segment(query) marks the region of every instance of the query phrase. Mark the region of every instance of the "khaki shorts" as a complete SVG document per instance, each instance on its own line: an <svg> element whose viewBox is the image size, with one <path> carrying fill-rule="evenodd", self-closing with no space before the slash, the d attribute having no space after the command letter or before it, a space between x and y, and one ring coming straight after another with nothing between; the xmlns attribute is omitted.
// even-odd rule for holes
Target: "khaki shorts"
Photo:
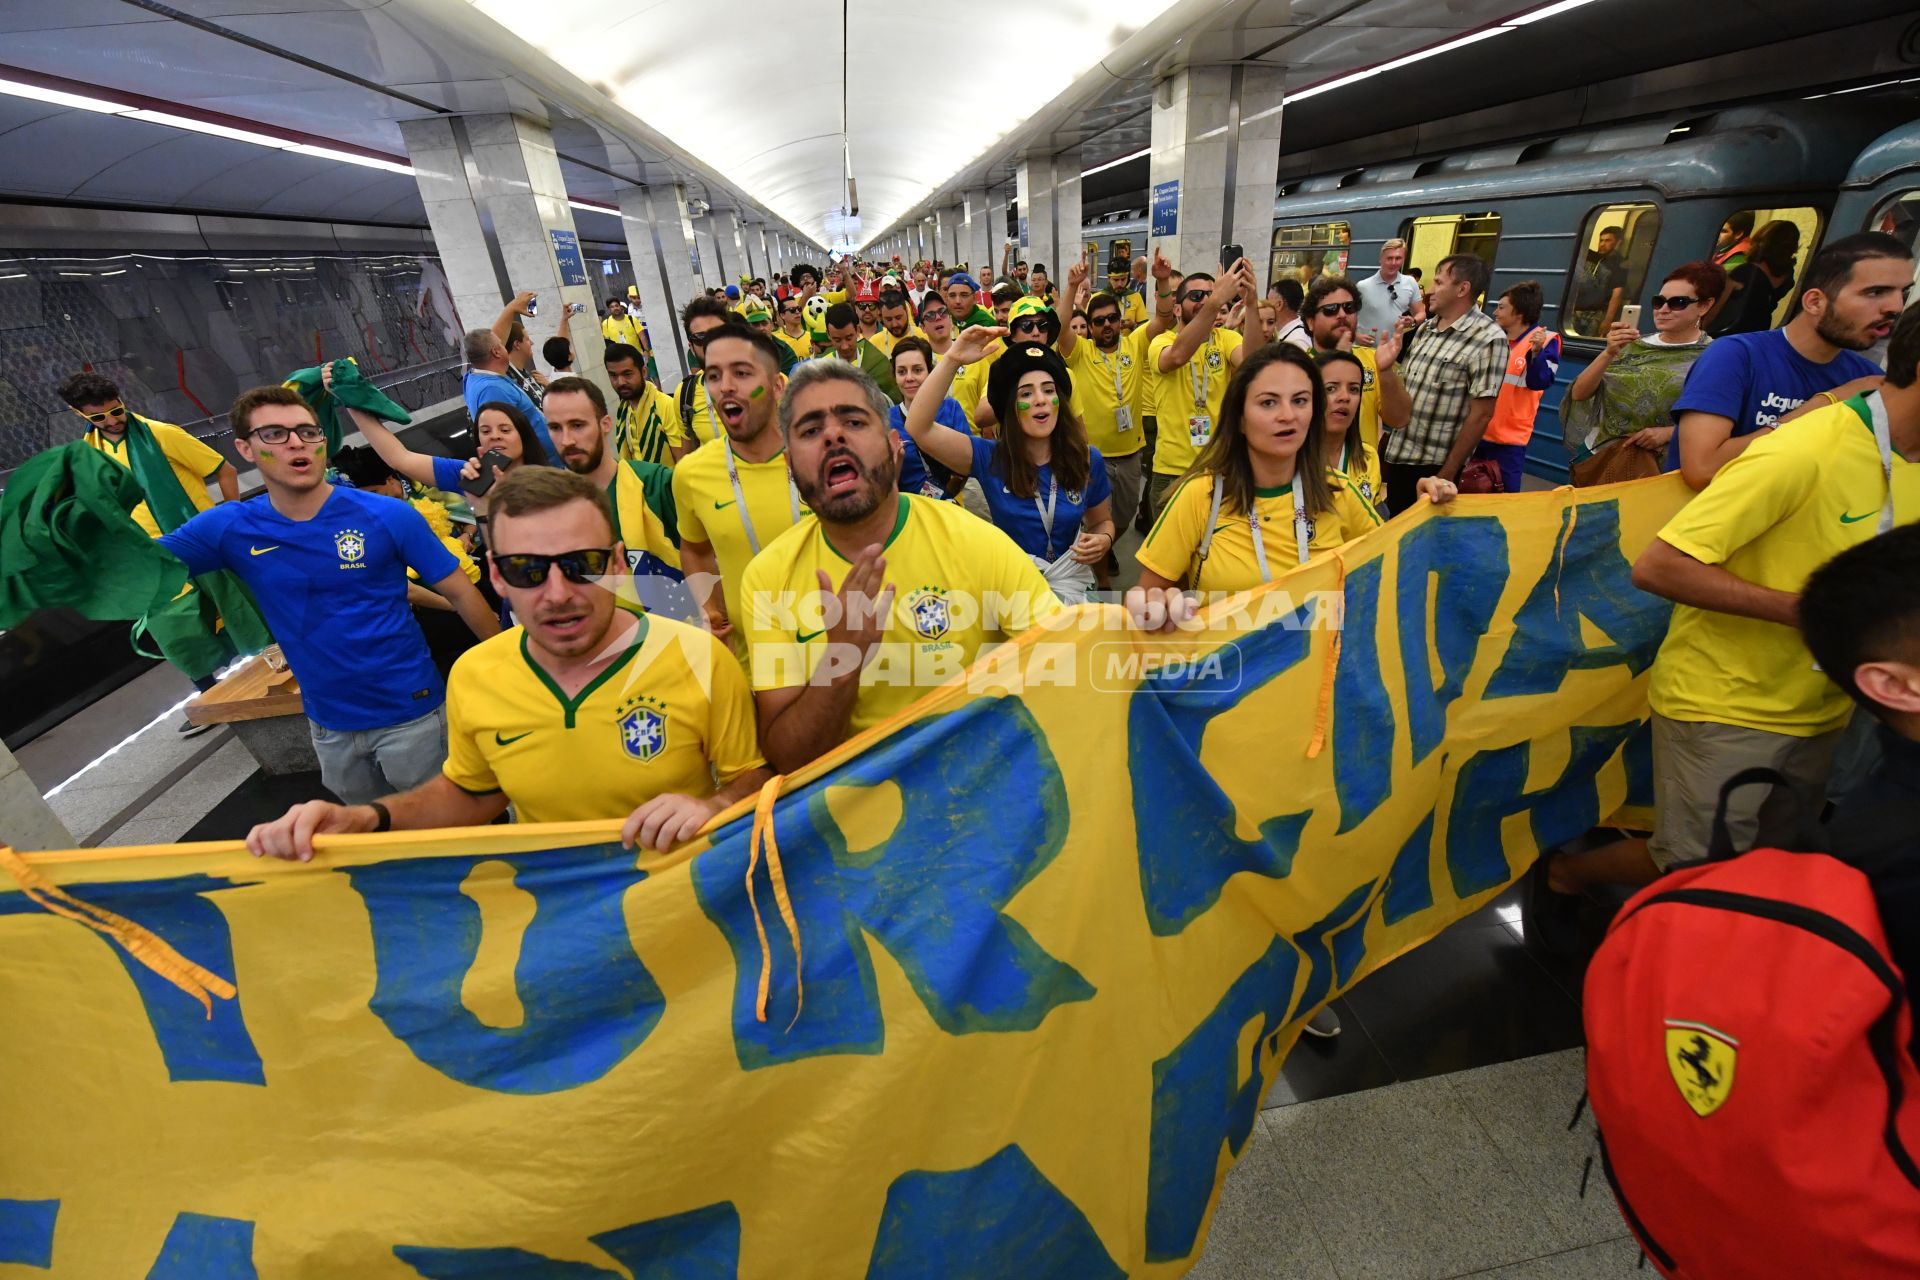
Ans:
<svg viewBox="0 0 1920 1280"><path fill-rule="evenodd" d="M1805 738L1719 723L1671 720L1656 713L1652 718L1656 823L1648 851L1662 871L1707 857L1714 815L1725 780L1747 768L1763 766L1776 770L1789 781L1786 789L1754 785L1742 787L1729 798L1727 818L1735 852L1792 842L1802 822L1808 825L1818 821L1836 749L1845 730Z"/></svg>
<svg viewBox="0 0 1920 1280"><path fill-rule="evenodd" d="M1152 518L1156 519L1164 509L1168 494L1180 478L1180 474L1172 474L1153 472L1149 482L1149 509Z"/></svg>
<svg viewBox="0 0 1920 1280"><path fill-rule="evenodd" d="M1142 462L1145 450L1130 455L1107 460L1107 469L1112 492L1111 500L1116 540L1120 534L1131 527L1138 509L1144 481Z"/></svg>

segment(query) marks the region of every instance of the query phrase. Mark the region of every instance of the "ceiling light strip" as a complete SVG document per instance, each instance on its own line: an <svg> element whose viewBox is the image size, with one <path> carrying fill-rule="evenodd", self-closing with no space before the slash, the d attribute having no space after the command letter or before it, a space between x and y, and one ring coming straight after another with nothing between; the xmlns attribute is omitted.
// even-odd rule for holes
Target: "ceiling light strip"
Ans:
<svg viewBox="0 0 1920 1280"><path fill-rule="evenodd" d="M1080 176L1086 177L1103 172L1141 158L1148 157L1151 153L1151 146L1083 171Z"/></svg>
<svg viewBox="0 0 1920 1280"><path fill-rule="evenodd" d="M1286 95L1286 103L1295 103L1417 63L1591 4L1597 0L1557 0L1557 2L1541 6L1510 17L1492 25L1388 61L1309 86Z"/></svg>

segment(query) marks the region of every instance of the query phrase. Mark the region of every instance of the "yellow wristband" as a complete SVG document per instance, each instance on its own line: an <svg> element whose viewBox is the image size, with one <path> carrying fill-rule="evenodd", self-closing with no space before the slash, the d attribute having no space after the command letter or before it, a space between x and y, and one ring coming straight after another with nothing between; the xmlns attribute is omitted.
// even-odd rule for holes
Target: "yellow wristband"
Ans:
<svg viewBox="0 0 1920 1280"><path fill-rule="evenodd" d="M1837 406L1841 403L1835 395L1830 391L1822 391L1816 394L1826 399L1830 405Z"/></svg>

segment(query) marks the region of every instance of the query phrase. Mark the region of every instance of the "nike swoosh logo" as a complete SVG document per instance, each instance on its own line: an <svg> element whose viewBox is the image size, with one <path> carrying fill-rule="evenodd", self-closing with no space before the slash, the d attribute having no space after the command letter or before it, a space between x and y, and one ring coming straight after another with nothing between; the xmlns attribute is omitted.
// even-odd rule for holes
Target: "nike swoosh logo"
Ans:
<svg viewBox="0 0 1920 1280"><path fill-rule="evenodd" d="M804 644L824 634L823 629L810 632L802 632L796 631L796 642Z"/></svg>
<svg viewBox="0 0 1920 1280"><path fill-rule="evenodd" d="M1876 512L1870 512L1860 515L1851 515L1843 513L1840 517L1841 524L1849 524L1873 517L1880 513Z"/></svg>
<svg viewBox="0 0 1920 1280"><path fill-rule="evenodd" d="M729 500L724 502L718 501L714 502L714 510L720 510L732 506L736 500Z"/></svg>
<svg viewBox="0 0 1920 1280"><path fill-rule="evenodd" d="M496 730L495 736L496 744L500 746L506 746L518 741L530 735L532 731L527 731L510 738L504 737Z"/></svg>
<svg viewBox="0 0 1920 1280"><path fill-rule="evenodd" d="M249 549L251 555L256 556L275 550L280 549L279 545L275 545L266 547L254 547L250 545Z"/></svg>

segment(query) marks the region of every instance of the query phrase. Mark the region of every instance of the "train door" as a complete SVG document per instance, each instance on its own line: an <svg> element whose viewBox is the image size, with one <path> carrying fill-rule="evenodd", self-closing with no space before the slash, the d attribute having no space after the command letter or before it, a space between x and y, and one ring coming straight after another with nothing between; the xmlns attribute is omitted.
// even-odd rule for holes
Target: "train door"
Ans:
<svg viewBox="0 0 1920 1280"><path fill-rule="evenodd" d="M1704 255L1728 271L1728 289L1707 320L1707 331L1714 336L1765 330L1786 322L1800 293L1797 286L1819 244L1822 227L1821 211L1811 206L1780 206L1737 209L1723 222L1715 243Z"/></svg>
<svg viewBox="0 0 1920 1280"><path fill-rule="evenodd" d="M1413 217L1405 222L1401 235L1408 243L1407 270L1417 272L1424 285L1430 286L1438 263L1446 257L1460 253L1470 253L1482 259L1491 273L1495 263L1502 216L1494 212ZM1485 303L1484 296L1476 302Z"/></svg>
<svg viewBox="0 0 1920 1280"><path fill-rule="evenodd" d="M1562 308L1562 331L1567 337L1604 339L1609 328L1620 319L1624 305L1640 299L1662 223L1660 209L1649 201L1601 205L1588 215L1569 274L1567 292ZM1642 330L1650 328L1650 322L1643 320Z"/></svg>
<svg viewBox="0 0 1920 1280"><path fill-rule="evenodd" d="M1893 235L1920 259L1920 187L1892 194L1878 205L1871 213L1863 230L1878 231ZM1909 296L1909 301L1920 300L1920 262L1916 263L1915 290Z"/></svg>

